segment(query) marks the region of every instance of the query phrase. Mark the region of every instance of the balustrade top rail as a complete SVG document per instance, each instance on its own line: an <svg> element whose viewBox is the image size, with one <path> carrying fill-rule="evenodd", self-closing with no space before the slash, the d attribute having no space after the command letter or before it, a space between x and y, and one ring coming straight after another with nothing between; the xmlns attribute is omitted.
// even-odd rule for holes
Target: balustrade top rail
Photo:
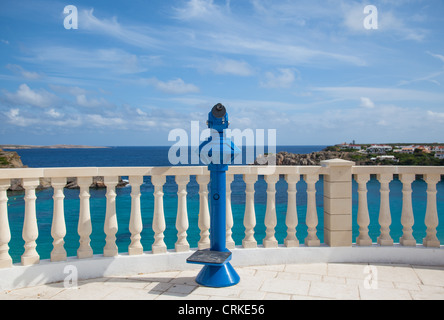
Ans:
<svg viewBox="0 0 444 320"><path fill-rule="evenodd" d="M0 180L8 179L39 178L74 177L113 176L146 176L161 175L165 176L188 175L210 175L207 166L188 166L186 167L106 167L40 168L30 168L0 169ZM322 175L329 174L329 168L324 166L230 166L228 174L244 175L245 174L270 175L277 174L281 175L292 174L312 174L316 173ZM380 174L384 173L395 174L404 174L411 173L419 175L430 174L437 174L444 175L444 167L436 166L351 166L351 174Z"/></svg>
<svg viewBox="0 0 444 320"><path fill-rule="evenodd" d="M227 176L227 248L233 248L235 244L232 238L233 219L231 209L231 185L234 175L242 175L245 182L245 212L244 216L245 236L242 242L244 248L258 248L255 236L256 219L254 197L255 192L254 185L260 176L264 176L267 184L267 201L265 217L266 235L262 242L265 248L278 247L278 242L274 236L277 223L276 210L276 184L280 176L284 176L288 184L288 200L285 224L287 228L286 247L298 247L299 242L295 235L298 222L296 198L296 184L302 178L307 184L307 211L306 216L307 236L304 242L306 246L321 246L317 233L318 219L316 205L316 182L324 175L324 243L329 246L352 246L352 178L358 182L359 206L358 214L359 234L355 243L360 246L373 245L368 233L369 217L367 201L367 183L372 175L376 175L380 184L381 203L379 217L381 233L377 243L382 246L391 246L394 242L390 235L391 218L389 200L389 186L394 174L398 174L403 185L403 202L402 215L403 235L399 243L404 246L416 246L416 241L412 235L413 217L411 185L417 175L422 175L427 185L427 211L424 223L427 227L427 235L423 242L425 247L440 247L440 243L436 236L438 221L436 186L444 172L444 167L398 166L354 166L353 162L335 159L322 162L322 166L231 166ZM91 223L89 187L94 176L103 176L107 188L106 197L107 201L105 223L106 244L102 252L105 257L117 256L116 234L118 229L116 214L116 187L119 176L128 176L131 187L131 212L130 221L131 243L128 249L129 255L141 255L144 251L140 241L143 228L140 207L141 187L144 176L150 176L154 189L154 210L152 227L154 232L154 241L151 254L161 254L168 251L164 241L165 221L163 202L163 187L166 182L166 176L174 176L178 187L178 203L176 225L177 233L176 252L188 251L187 231L189 227L187 208L187 185L193 175L199 185L199 224L200 234L199 249L208 248L210 227L208 203L209 172L207 167L129 167L42 168L0 169L0 268L12 268L12 260L8 252L11 235L8 221L7 192L11 179L22 179L25 190L25 214L22 236L25 242L25 251L21 259L23 265L39 264L40 257L36 250L38 231L36 213L36 191L40 178L50 178L54 193L54 210L51 235L54 239L51 261L63 261L67 259L64 243L66 232L64 216L64 188L68 177L78 177L80 207L78 231L80 239L77 255L79 259L90 258L94 255L90 245Z"/></svg>

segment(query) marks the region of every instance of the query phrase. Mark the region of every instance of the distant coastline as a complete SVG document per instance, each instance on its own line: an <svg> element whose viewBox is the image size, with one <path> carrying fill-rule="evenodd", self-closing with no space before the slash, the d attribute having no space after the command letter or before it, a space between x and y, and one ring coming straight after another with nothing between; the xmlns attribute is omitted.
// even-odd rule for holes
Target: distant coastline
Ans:
<svg viewBox="0 0 444 320"><path fill-rule="evenodd" d="M18 150L21 149L105 149L110 147L95 146L77 145L58 145L44 146L24 145L0 145L0 149Z"/></svg>

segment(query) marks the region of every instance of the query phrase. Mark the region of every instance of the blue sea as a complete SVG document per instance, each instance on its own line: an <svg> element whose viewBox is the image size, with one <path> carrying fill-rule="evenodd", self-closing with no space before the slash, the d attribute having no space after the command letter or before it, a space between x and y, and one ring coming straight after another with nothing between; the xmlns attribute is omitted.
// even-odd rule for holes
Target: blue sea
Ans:
<svg viewBox="0 0 444 320"><path fill-rule="evenodd" d="M170 166L168 159L169 147L112 147L104 149L39 149L17 150L24 164L30 167L95 167ZM37 191L37 215L39 234L37 249L42 259L49 259L52 246L51 228L53 211L53 189ZM12 238L10 244L10 253L15 262L20 262L20 258L24 251L22 235L24 216L24 192L8 192L8 208ZM79 210L79 190L65 190L65 216L67 231L65 239L65 248L69 256L75 256L79 245L77 230ZM106 206L105 190L91 190L91 215L93 228L91 245L95 254L101 254L105 243L104 225ZM117 215L118 223L117 244L121 253L127 252L130 241L129 223L131 207L130 186L117 190ZM164 205L166 225L165 241L169 249L173 249L177 238L177 231L175 227L177 208L177 186L173 177L168 177L164 189ZM150 251L154 240L152 225L154 205L153 188L149 177L145 177L141 190L142 194L141 201L143 228L141 241L145 251ZM237 245L241 245L245 230L243 223L245 204L245 184L240 176L236 176L232 186L232 208L234 221L233 238ZM427 186L423 180L418 180L413 183L413 204L415 220L414 236L420 244L426 234L425 217L427 198L426 192ZM196 247L199 240L198 218L199 206L199 187L193 175L187 187L188 194L187 201L189 222L188 239L191 247ZM396 178L390 185L390 205L392 217L391 236L397 243L402 235L401 217L402 205L402 183ZM264 219L266 208L266 182L260 177L255 186L255 207L257 224L255 230L255 237L260 245L265 235ZM280 179L276 186L276 207L278 222L276 229L276 239L282 244L286 236L285 216L287 208L287 185L284 179ZM373 178L368 184L368 203L371 222L369 228L371 237L375 243L379 233L378 219L380 198L379 191L379 182ZM297 228L297 237L302 244L307 234L305 219L307 205L306 182L300 181L297 185L297 200L299 224ZM317 193L316 198L319 221L318 236L323 242L323 178L316 185ZM303 154L322 150L327 146L279 146L276 150ZM358 206L357 183L353 182L353 240L358 236L357 214ZM444 218L444 180L438 184L438 215ZM438 239L444 241L444 223L438 227Z"/></svg>

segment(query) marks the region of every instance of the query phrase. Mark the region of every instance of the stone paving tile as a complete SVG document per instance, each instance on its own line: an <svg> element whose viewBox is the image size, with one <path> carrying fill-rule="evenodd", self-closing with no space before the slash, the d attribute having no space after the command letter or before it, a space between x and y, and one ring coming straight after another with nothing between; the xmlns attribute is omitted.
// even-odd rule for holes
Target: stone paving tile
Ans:
<svg viewBox="0 0 444 320"><path fill-rule="evenodd" d="M309 290L310 285L309 281L282 279L269 279L265 280L260 290L265 292L274 293L278 293L292 295L292 294L297 295L307 295Z"/></svg>
<svg viewBox="0 0 444 320"><path fill-rule="evenodd" d="M367 289L363 286L359 286L359 290L360 296L362 300L412 300L412 296L410 294L408 290L396 289L389 288Z"/></svg>
<svg viewBox="0 0 444 320"><path fill-rule="evenodd" d="M308 294L310 296L316 297L333 299L350 300L359 300L359 291L357 286L353 285L340 284L325 282L312 282Z"/></svg>
<svg viewBox="0 0 444 320"><path fill-rule="evenodd" d="M234 287L216 289L199 286L194 280L199 270L178 271L136 275L125 277L111 277L79 281L76 288L65 288L63 283L57 283L41 286L0 292L0 300L50 299L55 300L85 300L89 299L122 300L128 299L135 300L284 300L351 299L372 300L376 299L395 300L421 300L425 299L444 300L444 267L425 267L402 265L333 264L312 264L264 266L236 268L242 281Z"/></svg>
<svg viewBox="0 0 444 320"><path fill-rule="evenodd" d="M301 264L287 265L285 269L285 272L295 273L310 274L323 275L327 275L327 264L325 263L317 263L315 264Z"/></svg>
<svg viewBox="0 0 444 320"><path fill-rule="evenodd" d="M444 287L444 267L420 267L414 266L413 269L416 274L421 281L421 284L435 286L439 286Z"/></svg>

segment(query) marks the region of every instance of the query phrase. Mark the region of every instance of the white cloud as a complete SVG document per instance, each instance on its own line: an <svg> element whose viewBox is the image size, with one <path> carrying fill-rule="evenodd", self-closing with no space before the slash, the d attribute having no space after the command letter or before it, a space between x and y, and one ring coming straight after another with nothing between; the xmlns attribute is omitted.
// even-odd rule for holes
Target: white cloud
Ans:
<svg viewBox="0 0 444 320"><path fill-rule="evenodd" d="M18 108L14 108L4 113L7 118L8 118L8 122L13 125L22 127L26 127L34 123L35 123L35 119L28 119L20 115L20 111Z"/></svg>
<svg viewBox="0 0 444 320"><path fill-rule="evenodd" d="M101 115L97 114L93 114L91 115L86 115L85 118L91 125L99 127L109 127L120 126L119 130L120 129L126 124L125 120L121 118L115 117L105 117Z"/></svg>
<svg viewBox="0 0 444 320"><path fill-rule="evenodd" d="M404 18L400 12L391 8L387 6L380 6L376 5L378 12L378 30L367 30L364 26L364 19L370 14L364 14L364 9L366 5L362 3L342 1L340 4L343 12L343 24L347 30L353 33L366 33L370 34L374 33L379 34L383 33L390 34L403 38L405 40L412 40L420 42L424 39L428 32L418 26L412 27L413 20L411 16Z"/></svg>
<svg viewBox="0 0 444 320"><path fill-rule="evenodd" d="M149 85L153 85L157 89L165 93L172 94L179 94L196 93L200 91L198 87L192 84L186 84L183 80L179 78L164 82L155 78L148 79L143 79L142 82Z"/></svg>
<svg viewBox="0 0 444 320"><path fill-rule="evenodd" d="M287 88L291 87L294 83L296 79L295 73L293 69L282 68L278 70L278 74L277 75L271 72L267 72L265 75L265 81L261 81L261 85L262 87L273 88Z"/></svg>
<svg viewBox="0 0 444 320"><path fill-rule="evenodd" d="M89 48L52 46L46 46L32 49L33 56L22 59L31 63L37 63L47 69L53 69L58 71L63 70L66 72L76 72L84 75L85 71L98 70L109 73L118 75L125 74L133 74L143 72L148 70L148 66L153 63L152 59L147 56L138 56L118 48L96 49L93 50ZM98 74L93 73L94 77Z"/></svg>
<svg viewBox="0 0 444 320"><path fill-rule="evenodd" d="M26 84L22 84L16 93L12 93L6 92L5 95L7 99L11 104L16 105L23 105L44 108L50 107L51 106L58 101L58 98L53 94L46 91L42 89L37 91L33 90Z"/></svg>
<svg viewBox="0 0 444 320"><path fill-rule="evenodd" d="M86 95L88 91L82 88L75 86L62 86L51 84L49 84L50 89L58 93L67 94L75 96L82 95Z"/></svg>
<svg viewBox="0 0 444 320"><path fill-rule="evenodd" d="M374 102L387 101L393 102L406 101L435 102L440 102L444 101L444 94L425 91L394 88L361 87L320 87L311 89L314 91L320 92L337 99L348 100L358 100L366 96Z"/></svg>
<svg viewBox="0 0 444 320"><path fill-rule="evenodd" d="M108 107L112 105L109 102L102 98L98 99L89 99L83 94L76 96L76 101L79 106L84 107L93 108L104 107Z"/></svg>
<svg viewBox="0 0 444 320"><path fill-rule="evenodd" d="M10 70L16 74L18 74L25 78L29 80L36 80L41 78L43 76L42 75L36 72L33 72L27 71L22 67L18 65L13 64L10 64L6 65L6 68Z"/></svg>
<svg viewBox="0 0 444 320"><path fill-rule="evenodd" d="M94 16L94 9L89 10L82 10L79 16L79 29L87 30L94 33L104 34L118 39L128 44L143 48L150 48L157 47L160 42L147 34L154 33L154 30L150 30L142 26L135 26L133 27L123 26L118 22L116 17L109 19L100 19Z"/></svg>
<svg viewBox="0 0 444 320"><path fill-rule="evenodd" d="M179 8L175 8L175 18L188 21L191 20L202 20L209 21L213 23L224 20L227 17L224 11L229 8L229 6L223 7L214 4L214 0L189 0L183 7Z"/></svg>
<svg viewBox="0 0 444 320"><path fill-rule="evenodd" d="M366 108L374 108L375 106L375 105L371 99L366 97L362 97L360 98L361 102L360 106Z"/></svg>
<svg viewBox="0 0 444 320"><path fill-rule="evenodd" d="M311 30L305 29L301 34L301 22L293 23L299 16L312 15L311 9L323 19L332 15L336 16L338 11L335 4L333 12L325 9L324 3L313 5L306 1L302 5L298 2L290 1L275 3L277 1L253 1L254 8L266 8L262 11L257 11L250 15L240 14L236 10L231 11L228 5L218 4L214 1L196 0L189 0L181 7L176 9L176 17L190 24L192 28L185 26L176 32L184 36L180 38L175 37L178 43L212 52L247 55L277 62L281 65L295 65L305 63L314 63L327 62L331 60L353 65L363 66L367 63L360 57L350 54L351 50L345 50L332 52L330 48L323 46L318 42L313 42L305 32L312 34ZM200 27L205 21L205 28ZM301 8L303 13L298 13ZM310 10L305 9L308 5ZM330 4L329 9L334 5Z"/></svg>
<svg viewBox="0 0 444 320"><path fill-rule="evenodd" d="M443 62L444 62L444 56L439 54L435 54L427 51L427 53L433 57L434 57L438 59Z"/></svg>
<svg viewBox="0 0 444 320"><path fill-rule="evenodd" d="M249 76L253 74L254 72L252 68L248 63L244 61L240 61L229 59L221 59L223 60L218 60L214 62L214 65L211 70L217 74L230 74L240 76Z"/></svg>
<svg viewBox="0 0 444 320"><path fill-rule="evenodd" d="M47 116L48 115L52 118L58 119L59 118L63 117L63 114L59 112L58 113L55 109L51 109L46 112Z"/></svg>
<svg viewBox="0 0 444 320"><path fill-rule="evenodd" d="M439 122L444 122L444 113L442 112L438 112L428 111L427 114L430 118L438 121Z"/></svg>

